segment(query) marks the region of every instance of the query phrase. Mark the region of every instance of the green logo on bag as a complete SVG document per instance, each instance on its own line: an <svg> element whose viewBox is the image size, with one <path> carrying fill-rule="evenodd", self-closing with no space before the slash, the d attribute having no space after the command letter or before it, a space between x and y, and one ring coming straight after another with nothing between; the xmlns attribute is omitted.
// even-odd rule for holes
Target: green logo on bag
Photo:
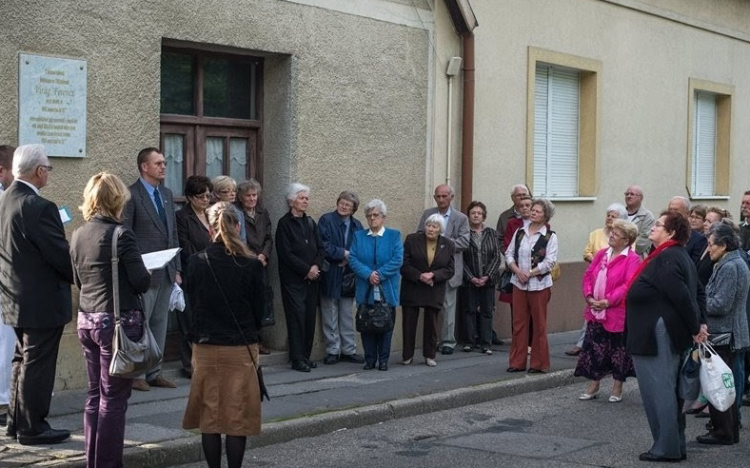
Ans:
<svg viewBox="0 0 750 468"><path fill-rule="evenodd" d="M722 378L724 387L728 389L730 388L734 388L734 384L733 375L730 373L724 373L723 375L722 373Z"/></svg>

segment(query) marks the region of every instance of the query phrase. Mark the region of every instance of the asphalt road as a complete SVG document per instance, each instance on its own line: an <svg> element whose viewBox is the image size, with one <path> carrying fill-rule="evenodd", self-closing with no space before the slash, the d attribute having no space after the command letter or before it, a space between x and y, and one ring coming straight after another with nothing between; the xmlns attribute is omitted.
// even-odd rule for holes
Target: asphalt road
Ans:
<svg viewBox="0 0 750 468"><path fill-rule="evenodd" d="M597 400L583 402L576 400L586 384L579 384L497 400L487 403L397 420L352 430L345 429L313 438L300 438L291 442L248 450L245 459L244 467L398 468L403 467L457 468L518 467L641 467L654 465L638 461L638 454L649 449L651 438L634 378L626 384L622 403L609 403L604 391ZM688 459L678 465L688 467L750 467L750 428L743 429L740 443L729 447L708 447L695 442L695 437L705 432L705 420L688 416ZM750 410L743 408L745 424L750 427ZM204 468L205 463L193 463L179 468ZM611 380L604 380L602 390L611 389Z"/></svg>

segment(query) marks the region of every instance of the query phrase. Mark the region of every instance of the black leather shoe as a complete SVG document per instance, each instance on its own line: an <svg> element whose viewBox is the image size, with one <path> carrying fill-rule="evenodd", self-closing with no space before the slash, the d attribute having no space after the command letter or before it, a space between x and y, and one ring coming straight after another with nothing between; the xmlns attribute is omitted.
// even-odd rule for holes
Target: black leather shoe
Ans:
<svg viewBox="0 0 750 468"><path fill-rule="evenodd" d="M375 364L373 363L366 363L363 368L365 370L371 370L375 368Z"/></svg>
<svg viewBox="0 0 750 468"><path fill-rule="evenodd" d="M639 461L660 462L666 462L671 463L680 462L682 458L668 458L655 455L649 452L644 452L639 455Z"/></svg>
<svg viewBox="0 0 750 468"><path fill-rule="evenodd" d="M734 440L722 439L717 437L710 432L701 436L697 436L696 441L703 444L714 445L732 445Z"/></svg>
<svg viewBox="0 0 750 468"><path fill-rule="evenodd" d="M365 362L364 358L361 356L357 354L349 354L351 355L342 354L341 359L343 361L351 362L352 363L361 364Z"/></svg>
<svg viewBox="0 0 750 468"><path fill-rule="evenodd" d="M453 354L454 350L454 349L448 346L443 346L441 350L441 354L445 355L449 355Z"/></svg>
<svg viewBox="0 0 750 468"><path fill-rule="evenodd" d="M39 434L35 435L30 435L18 434L17 438L19 443L22 445L39 445L54 444L62 442L70 437L70 431L66 430L59 430L50 428Z"/></svg>
<svg viewBox="0 0 750 468"><path fill-rule="evenodd" d="M0 414L0 426L6 426L7 424L7 413L4 413Z"/></svg>
<svg viewBox="0 0 750 468"><path fill-rule="evenodd" d="M524 369L514 367L510 367L508 368L507 368L506 372L512 373L519 372L523 372L526 370Z"/></svg>
<svg viewBox="0 0 750 468"><path fill-rule="evenodd" d="M742 398L741 405L744 406L750 406L750 396L746 395Z"/></svg>
<svg viewBox="0 0 750 468"><path fill-rule="evenodd" d="M497 338L493 338L491 344L494 345L498 346L503 345L503 341Z"/></svg>
<svg viewBox="0 0 750 468"><path fill-rule="evenodd" d="M15 439L17 436L17 432L15 428L15 427L8 426L6 429L5 435L6 437L10 437Z"/></svg>
<svg viewBox="0 0 750 468"><path fill-rule="evenodd" d="M329 354L324 358L323 362L324 364L329 365L335 364L339 362L339 355L333 354Z"/></svg>
<svg viewBox="0 0 750 468"><path fill-rule="evenodd" d="M297 371L304 372L309 372L311 371L310 366L308 366L306 362L302 361L294 361L292 364L292 369Z"/></svg>
<svg viewBox="0 0 750 468"><path fill-rule="evenodd" d="M540 369L533 368L529 368L528 373L531 374L541 374L545 373L545 371Z"/></svg>
<svg viewBox="0 0 750 468"><path fill-rule="evenodd" d="M305 362L309 368L313 369L318 367L317 363L308 359Z"/></svg>
<svg viewBox="0 0 750 468"><path fill-rule="evenodd" d="M378 368L379 371L387 371L388 369L388 364L386 363L380 363L379 367Z"/></svg>

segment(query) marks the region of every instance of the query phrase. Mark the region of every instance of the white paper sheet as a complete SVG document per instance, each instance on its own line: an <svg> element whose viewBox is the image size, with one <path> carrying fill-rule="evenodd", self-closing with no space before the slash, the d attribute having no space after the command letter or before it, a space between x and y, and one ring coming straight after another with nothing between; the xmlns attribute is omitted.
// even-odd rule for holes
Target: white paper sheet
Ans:
<svg viewBox="0 0 750 468"><path fill-rule="evenodd" d="M178 248L169 249L147 253L142 255L143 262L148 270L156 270L165 267L168 262L172 260L181 249Z"/></svg>

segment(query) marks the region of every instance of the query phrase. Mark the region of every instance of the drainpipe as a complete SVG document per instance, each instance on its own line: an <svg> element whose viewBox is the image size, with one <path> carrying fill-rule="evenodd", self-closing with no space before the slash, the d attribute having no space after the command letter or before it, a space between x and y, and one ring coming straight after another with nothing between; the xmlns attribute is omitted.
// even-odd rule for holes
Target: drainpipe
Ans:
<svg viewBox="0 0 750 468"><path fill-rule="evenodd" d="M462 144L461 177L461 202L464 212L473 198L473 175L474 153L474 108L475 86L475 64L474 47L475 43L473 33L470 31L462 35L463 41L463 65L464 76L463 99Z"/></svg>
<svg viewBox="0 0 750 468"><path fill-rule="evenodd" d="M453 82L454 78L459 72L462 60L460 57L452 57L449 62L446 70L446 74L448 78L448 101L447 106L446 157L446 175L445 184L451 185L452 151L452 106Z"/></svg>

